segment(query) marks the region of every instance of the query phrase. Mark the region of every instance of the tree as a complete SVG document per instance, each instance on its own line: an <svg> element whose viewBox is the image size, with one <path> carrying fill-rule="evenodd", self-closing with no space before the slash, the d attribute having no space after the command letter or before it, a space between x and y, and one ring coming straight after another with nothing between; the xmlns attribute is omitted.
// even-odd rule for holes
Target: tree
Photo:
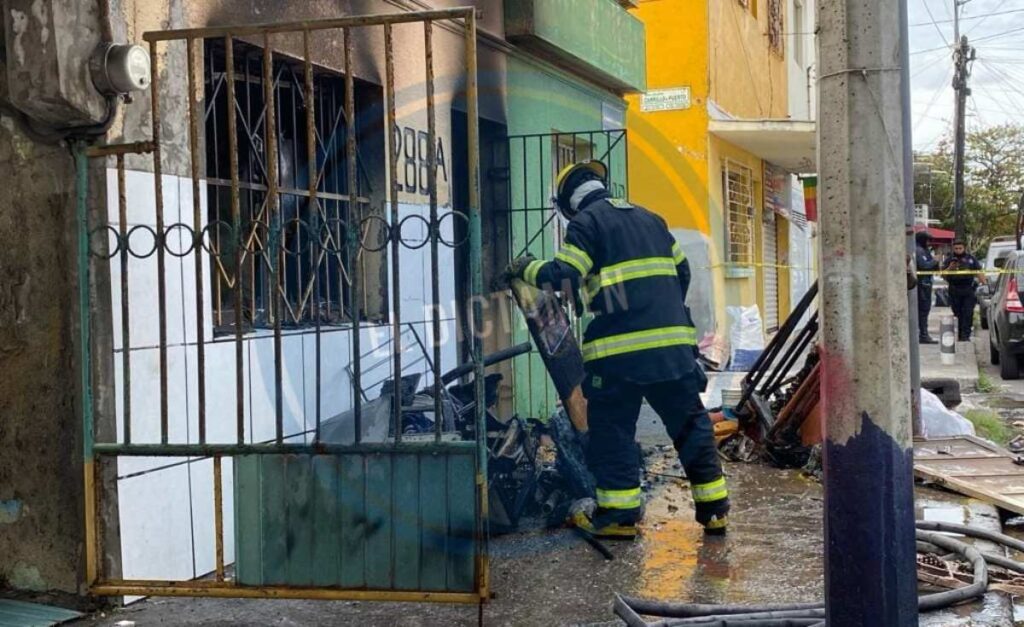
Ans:
<svg viewBox="0 0 1024 627"><path fill-rule="evenodd" d="M968 133L966 140L965 185L965 219L968 249L976 254L983 254L994 237L1015 235L1017 202L1024 187L1024 127L1013 123L989 127ZM933 153L915 155L915 162L929 165L915 169L915 204L930 204L932 218L940 220L942 228L953 229L953 164L951 143L948 139L942 141Z"/></svg>

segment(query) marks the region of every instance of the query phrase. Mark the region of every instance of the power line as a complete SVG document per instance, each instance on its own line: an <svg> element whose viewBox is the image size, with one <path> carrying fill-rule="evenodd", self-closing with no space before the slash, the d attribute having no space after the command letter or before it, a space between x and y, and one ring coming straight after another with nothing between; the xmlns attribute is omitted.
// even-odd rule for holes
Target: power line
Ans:
<svg viewBox="0 0 1024 627"><path fill-rule="evenodd" d="M925 117L927 117L931 110L945 91L945 89L949 84L949 78L954 68L951 67L947 69L942 82L939 85L925 109L914 122L912 126L912 132L916 131Z"/></svg>
<svg viewBox="0 0 1024 627"><path fill-rule="evenodd" d="M982 20L971 27L966 34L969 35L983 24L990 17L996 15L1000 15L1022 11L1018 9L1005 12L1000 12L1000 10L1005 5L1007 0L1002 0L999 5L997 5L993 12L979 16ZM961 18L961 21L964 21L971 18Z"/></svg>
<svg viewBox="0 0 1024 627"><path fill-rule="evenodd" d="M945 55L941 55L925 64L919 68L910 76L911 80L922 74L926 71L940 62L949 59Z"/></svg>
<svg viewBox="0 0 1024 627"><path fill-rule="evenodd" d="M948 46L950 45L949 41L945 35L939 27L931 10L926 0L921 0L921 4L922 3L930 19L932 24L937 32L939 33L940 37L946 44Z"/></svg>
<svg viewBox="0 0 1024 627"><path fill-rule="evenodd" d="M980 63L979 67L995 78L1003 88L987 90L987 94L997 106L1004 110L1004 113L1011 118L1020 116L1020 112L1015 115L1005 109L1004 105L1009 104L1011 109L1019 112L1024 110L1022 103L1017 100L1017 95L1024 96L1024 93L1015 87L1014 83L1014 79L1001 72L998 68L986 63ZM994 92L1002 92L1004 100L997 99Z"/></svg>
<svg viewBox="0 0 1024 627"><path fill-rule="evenodd" d="M974 40L973 43L977 43L985 41L989 41L997 39L1023 31L1024 31L1024 27L1018 27L1005 32L980 37Z"/></svg>
<svg viewBox="0 0 1024 627"><path fill-rule="evenodd" d="M1004 90L1024 97L1024 92L1020 88L1016 86L1017 78L1013 75L1011 71L1002 68L994 67L989 64L982 64L991 73L1001 80Z"/></svg>
<svg viewBox="0 0 1024 627"><path fill-rule="evenodd" d="M946 44L948 45L940 47L922 50L912 51L911 50L910 55L915 55L924 54L941 50L949 50L950 45Z"/></svg>
<svg viewBox="0 0 1024 627"><path fill-rule="evenodd" d="M1005 11L999 11L975 16L961 17L960 20L961 22L973 20L982 20L982 22L989 17L999 16L1024 12L1024 9L1012 9ZM933 23L942 24L949 24L954 22L953 18L940 20L915 23L910 25L910 27L923 27L932 25ZM981 25L980 24L971 26L971 31Z"/></svg>

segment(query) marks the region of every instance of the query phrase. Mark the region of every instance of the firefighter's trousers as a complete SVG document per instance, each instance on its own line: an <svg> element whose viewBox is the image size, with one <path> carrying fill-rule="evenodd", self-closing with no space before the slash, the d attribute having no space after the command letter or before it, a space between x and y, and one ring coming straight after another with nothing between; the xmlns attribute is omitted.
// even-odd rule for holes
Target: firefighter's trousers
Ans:
<svg viewBox="0 0 1024 627"><path fill-rule="evenodd" d="M674 445L691 486L698 522L706 527L724 524L729 508L728 492L716 448L712 425L700 398L698 377L692 376L677 380L641 385L621 379L587 373L582 389L588 401L589 443L587 455L588 465L596 480L599 512L614 521L623 523L636 522L641 517L642 496L640 486L640 452L635 443L636 425L644 398L660 417Z"/></svg>

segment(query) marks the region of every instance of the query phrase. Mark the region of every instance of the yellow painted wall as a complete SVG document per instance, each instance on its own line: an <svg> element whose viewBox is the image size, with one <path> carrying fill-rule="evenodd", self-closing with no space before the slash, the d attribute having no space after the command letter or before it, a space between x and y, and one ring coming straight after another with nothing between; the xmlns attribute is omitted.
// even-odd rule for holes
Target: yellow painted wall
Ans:
<svg viewBox="0 0 1024 627"><path fill-rule="evenodd" d="M767 0L749 0L752 7L744 7L736 0L707 0L688 4L706 4L708 13L710 98L720 107L733 117L752 119L763 118L786 118L788 113L787 69L784 56L769 49ZM756 16L751 8L756 7Z"/></svg>
<svg viewBox="0 0 1024 627"><path fill-rule="evenodd" d="M631 200L662 215L672 228L695 229L707 234L710 227L707 214L708 167L707 154L708 41L707 36L707 4L705 0L661 0L641 3L632 13L645 23L647 35L647 90L688 87L691 91L691 107L685 110L644 113L640 111L640 96L628 96L627 121L630 165L629 170Z"/></svg>
<svg viewBox="0 0 1024 627"><path fill-rule="evenodd" d="M692 229L705 234L710 242L710 267L692 270L711 274L717 332L728 333L725 305L759 305L763 308L763 282L761 268L752 269L750 277L728 278L724 265L725 224L723 211L722 164L726 157L748 166L753 171L755 202L755 261L761 262L762 212L763 207L762 160L708 133L709 101L734 118L786 118L788 107L785 57L770 50L767 35L767 0L751 0L757 14L733 0L662 0L641 3L632 13L646 25L648 90L690 87L691 107L681 111L641 112L639 96L628 96L630 199L664 216L672 229ZM780 272L780 288L788 284L789 277ZM788 238L781 238L778 246L788 246Z"/></svg>

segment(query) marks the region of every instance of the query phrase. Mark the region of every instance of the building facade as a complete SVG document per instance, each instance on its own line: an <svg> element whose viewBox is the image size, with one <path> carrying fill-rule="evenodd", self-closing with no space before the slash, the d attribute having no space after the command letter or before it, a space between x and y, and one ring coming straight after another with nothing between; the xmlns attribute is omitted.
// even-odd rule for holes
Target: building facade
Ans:
<svg viewBox="0 0 1024 627"><path fill-rule="evenodd" d="M800 93L807 103L806 89L794 83L794 75L804 75L803 61L796 62L795 42L800 42L802 59L814 57L813 36L796 38L798 23L813 23L806 3L795 0L735 0L699 2L671 0L639 4L634 13L648 28L648 92L630 98L629 118L631 199L664 215L691 262L694 277L688 299L700 336L728 335L726 307L758 305L766 331L774 331L804 288L806 261L793 262L791 230L803 233L803 199L792 175L814 171L814 127L810 112L793 108L793 93ZM797 236L800 256L805 251Z"/></svg>
<svg viewBox="0 0 1024 627"><path fill-rule="evenodd" d="M464 227L457 216L439 225L443 239L457 244L440 248L439 271L433 274L423 225L432 205L427 176L432 156L439 172L436 202L442 212L465 212L469 198L463 33L447 22L432 25L437 145L429 143L423 27L394 26L396 128L382 125L386 62L381 34L353 30L352 94L347 93L342 37L336 32L310 38L315 119L314 147L306 137L304 42L294 37L207 39L192 52L197 82L190 90L188 50L178 43L161 46L156 56L162 159L159 179L149 155L126 155L123 171L114 157L92 159L86 174L94 239L106 233L131 233L139 248L123 262L109 242L89 242L110 255L91 264L92 282L86 300L76 299L75 179L68 127L98 145L152 140L154 112L148 92L112 107L93 89L86 67L100 41L141 42L144 32L244 24L257 24L462 6L458 0L340 0L310 3L251 2L244 0L10 1L3 17L7 51L0 137L4 186L0 231L13 245L0 252L0 367L4 372L1 433L6 453L0 459L0 578L12 588L77 591L83 578L81 399L91 397L99 438L112 441L159 442L164 415L169 442L199 443L200 411L208 417L208 441L232 439L238 414L249 444L273 440L279 412L286 442L310 442L316 417L337 418L351 408L355 394L374 399L391 373L390 348L398 340L404 355L402 375L429 379L434 351L430 315L436 281L441 309L440 365L443 371L465 361L468 284ZM479 13L480 151L485 285L490 286L511 258L525 251L549 255L557 248L561 228L549 205L554 172L567 161L592 156L610 161L616 186L626 195L625 93L645 89L644 26L615 0L478 0ZM102 474L105 573L126 578L162 580L202 576L214 568L212 459L206 458L122 458ZM391 261L384 250L369 250L356 261L302 255L301 225L317 222L342 228L354 199L383 225L390 221L389 132L397 151L401 235L412 244L400 254L402 331L392 338ZM556 404L540 361L525 356L502 370L501 407L544 418ZM275 111L278 205L285 220L296 224L295 251L275 265L266 255L261 233L268 190L266 119ZM491 327L485 351L527 338L506 294L496 290L483 306ZM252 227L237 274L225 262L224 227L235 219L231 202L233 158L237 161L241 222ZM81 380L80 303L89 308L94 328L88 390L68 383ZM345 100L355 102L356 164L347 162ZM233 561L233 491L225 489L225 561ZM203 232L204 255L175 255L188 246L188 232ZM202 113L195 154L188 122L191 106ZM351 271L360 275L361 300L353 301L346 291ZM226 139L229 110L236 112L237 142ZM240 370L231 341L239 333L245 338ZM232 460L224 459L224 485L232 486ZM310 186L318 193L317 216L308 200ZM353 387L353 364L361 366L360 389ZM169 254L145 254L159 242ZM269 40L273 65L263 66ZM363 322L353 329L353 307ZM286 278L275 286L274 267Z"/></svg>

